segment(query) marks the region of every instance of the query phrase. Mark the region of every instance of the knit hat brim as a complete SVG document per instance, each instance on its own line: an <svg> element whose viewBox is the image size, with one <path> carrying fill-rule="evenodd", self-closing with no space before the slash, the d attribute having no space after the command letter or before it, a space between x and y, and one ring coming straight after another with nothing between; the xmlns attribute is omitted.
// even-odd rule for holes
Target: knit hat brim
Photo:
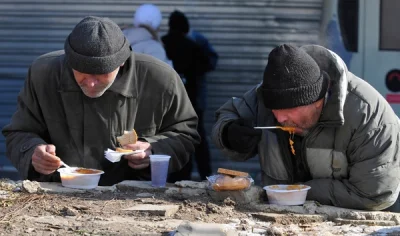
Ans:
<svg viewBox="0 0 400 236"><path fill-rule="evenodd" d="M263 98L265 107L269 109L285 109L308 105L313 103L321 99L326 95L329 85L329 77L323 70L318 80L313 84L305 86L290 88L284 90L280 89L266 89L261 85L259 89L262 91Z"/></svg>
<svg viewBox="0 0 400 236"><path fill-rule="evenodd" d="M112 72L120 66L129 58L131 54L131 50L130 45L125 37L124 43L120 49L120 50L115 53L111 55L99 57L90 56L86 56L78 53L74 51L69 42L69 36L65 42L64 48L68 64L72 68L82 73L91 74L106 74Z"/></svg>

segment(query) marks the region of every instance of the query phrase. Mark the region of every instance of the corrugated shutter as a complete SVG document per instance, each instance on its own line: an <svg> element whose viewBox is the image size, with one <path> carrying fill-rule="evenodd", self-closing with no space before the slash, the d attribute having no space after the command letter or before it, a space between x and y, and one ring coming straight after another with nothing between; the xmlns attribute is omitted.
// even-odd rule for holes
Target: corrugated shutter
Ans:
<svg viewBox="0 0 400 236"><path fill-rule="evenodd" d="M191 27L204 34L214 46L219 54L220 58L217 70L208 75L208 108L205 114L206 129L210 133L214 120L214 111L232 96L239 96L256 84L261 81L263 69L267 61L268 54L273 47L282 43L288 42L300 45L317 42L322 4L322 0L237 0L223 1L201 0L186 1L180 0L157 0L150 2L158 5L163 13L161 35L166 34L168 14L175 9L185 12L190 19ZM15 109L17 94L21 86L29 65L35 57L50 51L62 49L64 40L75 24L85 16L90 15L109 17L119 24L127 24L131 22L133 11L144 1L126 0L84 0L80 1L48 0L2 0L0 4L0 121L1 128L8 123ZM257 175L259 168L257 159L238 164L228 161L215 148L211 142L212 164L214 171L219 167L227 167L251 172L253 176ZM0 136L0 171L4 174L5 168L10 165L5 156L4 136Z"/></svg>

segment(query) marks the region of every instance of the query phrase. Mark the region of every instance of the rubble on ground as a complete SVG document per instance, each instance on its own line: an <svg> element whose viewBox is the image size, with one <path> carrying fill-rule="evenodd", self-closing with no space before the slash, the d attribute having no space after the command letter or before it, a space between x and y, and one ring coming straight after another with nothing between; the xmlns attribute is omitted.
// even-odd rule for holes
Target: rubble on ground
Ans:
<svg viewBox="0 0 400 236"><path fill-rule="evenodd" d="M228 235L319 235L395 235L400 234L400 214L396 213L376 211L360 211L321 205L308 200L303 206L281 206L267 204L265 193L261 187L253 186L246 191L218 192L208 189L208 182L181 181L174 184L169 184L164 188L153 188L150 182L144 181L124 181L113 186L101 187L91 190L85 190L65 188L59 183L39 183L26 180L17 182L3 178L0 182L0 235L64 235L68 234L91 235Z"/></svg>

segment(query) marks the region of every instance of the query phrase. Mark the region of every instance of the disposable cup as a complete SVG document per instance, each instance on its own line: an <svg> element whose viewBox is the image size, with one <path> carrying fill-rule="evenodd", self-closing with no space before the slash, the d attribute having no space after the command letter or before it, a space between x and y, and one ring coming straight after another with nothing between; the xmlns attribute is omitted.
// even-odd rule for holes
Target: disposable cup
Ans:
<svg viewBox="0 0 400 236"><path fill-rule="evenodd" d="M171 156L165 155L150 155L151 174L151 178L152 186L155 187L165 187L168 172L169 162Z"/></svg>

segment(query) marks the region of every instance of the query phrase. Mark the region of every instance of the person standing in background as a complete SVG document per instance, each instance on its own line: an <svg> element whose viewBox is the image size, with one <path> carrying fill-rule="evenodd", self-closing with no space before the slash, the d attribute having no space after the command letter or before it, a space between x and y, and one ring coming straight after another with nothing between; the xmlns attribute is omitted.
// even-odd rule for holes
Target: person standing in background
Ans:
<svg viewBox="0 0 400 236"><path fill-rule="evenodd" d="M153 56L163 61L172 66L172 62L167 58L165 50L160 40L158 33L162 18L162 14L158 7L152 4L144 4L138 7L133 17L133 27L122 27L124 35L128 38L130 44L134 52L141 53Z"/></svg>
<svg viewBox="0 0 400 236"><path fill-rule="evenodd" d="M206 73L214 69L217 61L218 56L212 48L207 39L199 33L195 34L189 34L190 29L189 22L185 15L179 11L173 11L169 18L169 31L162 39L168 58L172 60L174 68L181 77L184 82L186 90L199 119L198 127L198 131L202 139L200 144L196 149L195 154L195 158L199 174L201 179L205 180L207 176L211 175L210 153L205 130L203 116L206 105L206 82L205 77ZM186 178L190 178L191 168L186 172ZM205 49L206 46L210 49Z"/></svg>

